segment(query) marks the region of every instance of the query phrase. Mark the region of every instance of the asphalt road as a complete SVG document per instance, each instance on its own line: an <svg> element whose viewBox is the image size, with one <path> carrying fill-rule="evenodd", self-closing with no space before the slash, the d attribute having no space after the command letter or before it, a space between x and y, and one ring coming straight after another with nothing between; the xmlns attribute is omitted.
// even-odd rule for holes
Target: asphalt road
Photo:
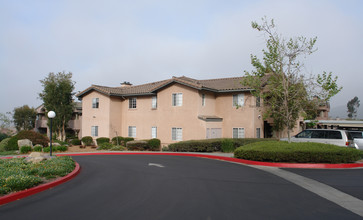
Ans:
<svg viewBox="0 0 363 220"><path fill-rule="evenodd" d="M97 156L78 156L74 158L82 167L81 173L70 181L51 189L29 197L4 205L0 207L0 220L11 219L60 219L64 220L79 219L171 219L204 219L208 220L215 219L326 219L362 219L361 217L321 197L270 173L247 166L209 159L177 156L159 155L113 155Z"/></svg>

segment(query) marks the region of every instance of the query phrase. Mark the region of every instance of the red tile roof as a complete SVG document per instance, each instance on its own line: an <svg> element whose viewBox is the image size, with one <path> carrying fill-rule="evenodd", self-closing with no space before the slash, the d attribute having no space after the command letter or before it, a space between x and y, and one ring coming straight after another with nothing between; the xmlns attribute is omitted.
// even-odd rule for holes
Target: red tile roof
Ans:
<svg viewBox="0 0 363 220"><path fill-rule="evenodd" d="M178 83L199 90L207 90L216 92L220 92L243 91L250 90L249 88L241 84L243 77L224 78L203 80L198 80L183 76L181 77L174 77L170 79L140 85L123 87L110 87L95 85L93 85L85 90L77 94L77 97L81 98L82 97L93 90L97 91L103 94L110 96L127 96L146 95L150 95L154 94L159 90L169 85L174 83Z"/></svg>

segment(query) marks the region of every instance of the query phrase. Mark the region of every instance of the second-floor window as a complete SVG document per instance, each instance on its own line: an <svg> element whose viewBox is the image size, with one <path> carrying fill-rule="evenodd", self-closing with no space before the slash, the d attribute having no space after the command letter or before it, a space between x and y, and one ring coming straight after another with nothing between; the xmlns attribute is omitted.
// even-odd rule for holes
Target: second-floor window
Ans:
<svg viewBox="0 0 363 220"><path fill-rule="evenodd" d="M99 98L93 98L92 101L92 108L99 108Z"/></svg>
<svg viewBox="0 0 363 220"><path fill-rule="evenodd" d="M205 106L205 103L206 99L205 94L202 94L202 106Z"/></svg>
<svg viewBox="0 0 363 220"><path fill-rule="evenodd" d="M129 98L129 109L136 109L137 105L137 99L135 98Z"/></svg>
<svg viewBox="0 0 363 220"><path fill-rule="evenodd" d="M155 109L157 108L157 96L153 96L152 99L152 108Z"/></svg>
<svg viewBox="0 0 363 220"><path fill-rule="evenodd" d="M181 93L173 93L172 96L172 106L182 106L183 96L183 94Z"/></svg>
<svg viewBox="0 0 363 220"><path fill-rule="evenodd" d="M244 106L244 94L240 93L242 94L237 94L233 95L233 107L239 107Z"/></svg>

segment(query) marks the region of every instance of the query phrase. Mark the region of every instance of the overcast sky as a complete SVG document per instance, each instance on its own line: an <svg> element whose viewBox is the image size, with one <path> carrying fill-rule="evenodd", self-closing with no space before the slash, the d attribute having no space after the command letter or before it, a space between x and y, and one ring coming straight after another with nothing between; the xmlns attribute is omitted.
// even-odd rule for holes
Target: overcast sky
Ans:
<svg viewBox="0 0 363 220"><path fill-rule="evenodd" d="M317 51L305 60L305 72L317 74L323 71L332 72L339 77L338 84L344 87L341 93L331 100L332 107L343 106L356 95L363 100L363 0L308 0L304 1L262 0L247 1L239 0L98 0L0 0L0 112L4 113L26 104L34 108L41 104L38 94L42 91L40 80L44 79L50 72L72 72L76 87L75 92L84 90L92 84L108 86L120 86L119 82L128 81L136 85L183 75L198 79L205 79L244 76L244 70L251 71L250 54L260 55L265 45L263 36L251 27L251 21L260 22L262 17L274 18L279 32L286 37L300 36L313 37L317 36Z"/></svg>

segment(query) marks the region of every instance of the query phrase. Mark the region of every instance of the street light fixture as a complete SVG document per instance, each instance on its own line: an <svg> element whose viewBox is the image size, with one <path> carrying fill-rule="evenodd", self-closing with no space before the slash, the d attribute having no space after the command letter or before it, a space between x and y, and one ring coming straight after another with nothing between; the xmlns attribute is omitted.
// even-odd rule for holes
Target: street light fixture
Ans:
<svg viewBox="0 0 363 220"><path fill-rule="evenodd" d="M48 117L50 120L50 156L52 156L52 120L56 115L57 114L53 111L49 111L48 113Z"/></svg>

